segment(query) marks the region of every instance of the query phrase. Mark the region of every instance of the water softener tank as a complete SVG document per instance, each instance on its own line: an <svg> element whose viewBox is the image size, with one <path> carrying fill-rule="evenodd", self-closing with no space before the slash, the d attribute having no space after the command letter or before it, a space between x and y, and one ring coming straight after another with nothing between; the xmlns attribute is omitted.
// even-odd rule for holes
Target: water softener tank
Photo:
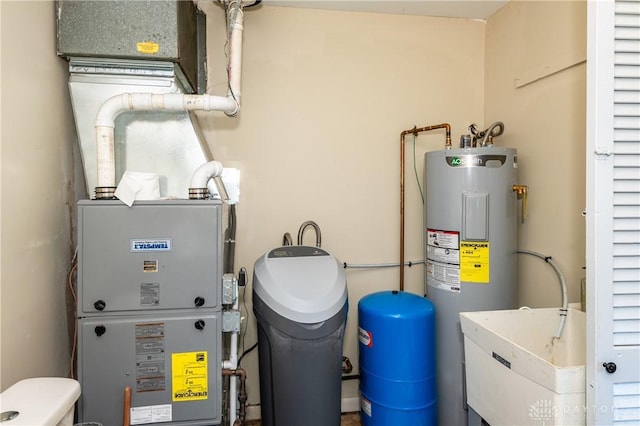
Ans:
<svg viewBox="0 0 640 426"><path fill-rule="evenodd" d="M369 426L408 425L415 426L427 425L432 426L437 425L437 405L434 306L428 299L409 293L394 291L386 291L368 295L362 298L358 304L361 411L362 425Z"/></svg>
<svg viewBox="0 0 640 426"><path fill-rule="evenodd" d="M428 152L425 157L425 225L426 292L436 309L439 415L440 425L467 425L467 413L464 391L463 338L460 327L459 312L510 309L517 307L517 265L516 261L517 239L517 197L512 185L517 184L517 153L513 148L488 147L465 148Z"/></svg>
<svg viewBox="0 0 640 426"><path fill-rule="evenodd" d="M253 292L253 308L257 319L261 410L261 425L266 426L339 426L341 414L342 352L348 305L346 282L343 266L331 255L321 248L302 246L286 246L271 250L257 260L254 267Z"/></svg>

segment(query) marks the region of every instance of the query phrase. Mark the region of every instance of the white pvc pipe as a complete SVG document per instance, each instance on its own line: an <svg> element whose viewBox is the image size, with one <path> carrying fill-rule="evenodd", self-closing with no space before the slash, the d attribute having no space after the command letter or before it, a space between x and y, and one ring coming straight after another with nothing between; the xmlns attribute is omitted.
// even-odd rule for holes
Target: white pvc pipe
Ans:
<svg viewBox="0 0 640 426"><path fill-rule="evenodd" d="M240 107L243 29L243 9L239 7L234 20L231 24L229 71L229 91L227 97L217 96L207 94L199 95L172 94L127 93L117 95L107 100L98 111L95 122L96 135L97 175L97 187L115 187L115 169L114 136L115 119L117 115L124 111L221 111L230 116L237 115Z"/></svg>
<svg viewBox="0 0 640 426"><path fill-rule="evenodd" d="M124 93L110 98L103 104L98 113L95 121L97 148L97 164L98 168L97 187L115 187L115 169L114 136L115 118L118 114L127 110L134 111L221 111L232 114L238 113L239 105L234 98L208 95L162 94L136 93Z"/></svg>
<svg viewBox="0 0 640 426"><path fill-rule="evenodd" d="M237 376L233 375L229 377L230 381L229 396L229 425L233 425L235 423L237 416L237 405L238 401L237 388ZM238 334L239 333L235 332L231 335L230 350L230 360L234 371L237 367L237 356Z"/></svg>
<svg viewBox="0 0 640 426"><path fill-rule="evenodd" d="M233 425L237 418L237 402L238 397L237 392L237 378L234 374L228 377L230 381L229 394L229 425ZM230 339L230 346L229 359L223 361L223 369L237 370L238 366L238 332L232 332ZM237 296L234 301L232 309L236 311L239 307L239 299ZM238 294L237 281L234 280L235 294Z"/></svg>
<svg viewBox="0 0 640 426"><path fill-rule="evenodd" d="M234 98L239 104L241 95L241 82L242 60L243 24L243 13L242 8L238 8L235 21L231 23L230 50L229 69L228 73L229 83L229 97ZM226 114L235 116L237 112L233 114Z"/></svg>
<svg viewBox="0 0 640 426"><path fill-rule="evenodd" d="M206 188L208 181L212 178L217 177L221 175L223 171L223 166L221 162L215 161L211 161L206 163L205 163L196 169L192 177L191 182L190 188Z"/></svg>

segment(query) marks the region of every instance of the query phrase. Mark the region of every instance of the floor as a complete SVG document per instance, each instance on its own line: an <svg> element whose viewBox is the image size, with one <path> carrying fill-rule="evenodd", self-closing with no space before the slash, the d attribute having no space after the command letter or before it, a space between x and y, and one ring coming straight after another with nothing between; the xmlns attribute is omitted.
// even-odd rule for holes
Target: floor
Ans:
<svg viewBox="0 0 640 426"><path fill-rule="evenodd" d="M357 412L353 413L346 413L342 415L341 426L361 426L360 419L360 414ZM260 426L260 420L254 420L252 421L247 421L246 426Z"/></svg>

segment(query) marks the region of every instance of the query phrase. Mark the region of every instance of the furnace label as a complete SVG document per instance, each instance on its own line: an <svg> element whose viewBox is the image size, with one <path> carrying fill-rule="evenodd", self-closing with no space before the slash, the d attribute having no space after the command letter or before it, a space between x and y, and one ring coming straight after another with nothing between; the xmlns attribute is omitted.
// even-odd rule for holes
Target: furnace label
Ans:
<svg viewBox="0 0 640 426"><path fill-rule="evenodd" d="M204 400L208 400L208 370L207 351L201 351L199 352L176 353L172 354L172 402L178 402Z"/></svg>
<svg viewBox="0 0 640 426"><path fill-rule="evenodd" d="M160 391L165 390L166 384L165 361L165 346L164 323L149 323L145 324L136 324L135 332L136 368L136 391L141 392Z"/></svg>
<svg viewBox="0 0 640 426"><path fill-rule="evenodd" d="M160 283L140 283L140 306L147 307L159 306L160 294Z"/></svg>
<svg viewBox="0 0 640 426"><path fill-rule="evenodd" d="M489 283L490 279L489 258L489 242L484 242L462 241L460 248L460 265L461 269L460 276L461 281L466 282L484 284Z"/></svg>
<svg viewBox="0 0 640 426"><path fill-rule="evenodd" d="M155 423L168 422L172 421L172 408L171 404L161 404L163 405L158 405L135 407L130 408L130 425Z"/></svg>

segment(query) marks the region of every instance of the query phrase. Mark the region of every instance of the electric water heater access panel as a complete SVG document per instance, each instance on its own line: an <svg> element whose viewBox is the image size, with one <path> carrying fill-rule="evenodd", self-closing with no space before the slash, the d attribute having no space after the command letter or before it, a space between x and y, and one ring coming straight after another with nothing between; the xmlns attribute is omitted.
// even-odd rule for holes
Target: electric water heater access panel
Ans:
<svg viewBox="0 0 640 426"><path fill-rule="evenodd" d="M78 209L79 239L78 298L77 316L81 318L98 315L120 315L163 310L188 309L220 309L222 267L221 202L208 200L136 201L133 207L128 207L119 201L80 201Z"/></svg>

